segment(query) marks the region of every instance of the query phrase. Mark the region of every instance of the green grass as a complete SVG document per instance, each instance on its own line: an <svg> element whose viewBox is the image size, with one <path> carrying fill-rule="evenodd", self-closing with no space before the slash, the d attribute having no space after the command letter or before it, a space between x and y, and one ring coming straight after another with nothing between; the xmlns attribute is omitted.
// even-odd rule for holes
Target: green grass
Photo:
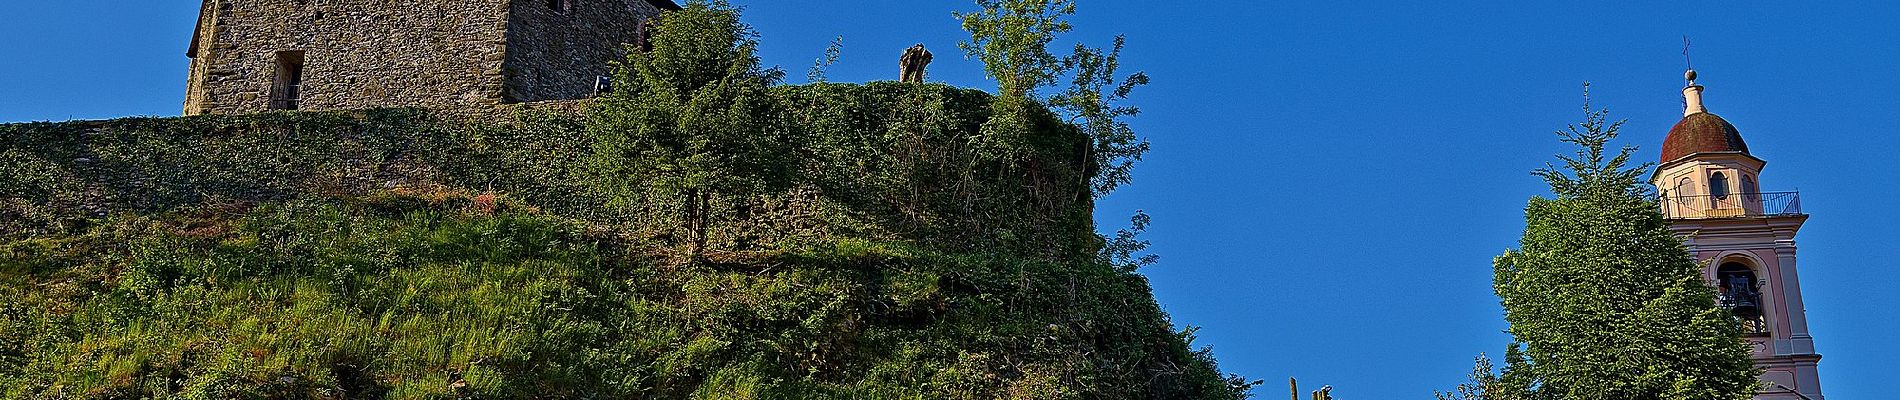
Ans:
<svg viewBox="0 0 1900 400"><path fill-rule="evenodd" d="M0 285L0 385L8 398L958 398L1232 398L1228 383L1166 323L1141 277L1091 263L1067 263L978 253L943 253L901 243L848 239L795 248L709 254L705 262L686 262L666 246L632 240L578 221L538 213L504 199L496 210L473 207L467 197L384 192L360 198L314 199L189 209L147 216L123 215L72 233L35 235L0 245L5 280Z"/></svg>
<svg viewBox="0 0 1900 400"><path fill-rule="evenodd" d="M937 85L884 82L773 87L774 120L794 155L787 189L712 203L708 251L689 256L679 235L678 198L611 202L613 191L589 183L586 156L600 138L589 135L588 116L532 111L481 122L409 108L0 125L0 398L399 398L927 399L1238 398L1247 384L1217 371L1212 359L1160 312L1143 277L1100 260L1092 212L1079 131L1043 110L1007 149L984 135L993 99L984 92Z"/></svg>

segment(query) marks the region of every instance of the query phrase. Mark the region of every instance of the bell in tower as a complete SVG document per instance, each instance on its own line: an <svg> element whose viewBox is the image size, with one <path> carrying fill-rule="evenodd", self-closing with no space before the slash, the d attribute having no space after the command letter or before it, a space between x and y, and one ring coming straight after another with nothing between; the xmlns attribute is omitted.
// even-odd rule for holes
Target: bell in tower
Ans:
<svg viewBox="0 0 1900 400"><path fill-rule="evenodd" d="M1732 312L1741 323L1745 334L1752 335L1764 335L1769 333L1762 307L1762 297L1758 288L1759 283L1754 272L1746 265L1731 262L1722 265L1717 273L1717 280L1719 297L1718 304Z"/></svg>

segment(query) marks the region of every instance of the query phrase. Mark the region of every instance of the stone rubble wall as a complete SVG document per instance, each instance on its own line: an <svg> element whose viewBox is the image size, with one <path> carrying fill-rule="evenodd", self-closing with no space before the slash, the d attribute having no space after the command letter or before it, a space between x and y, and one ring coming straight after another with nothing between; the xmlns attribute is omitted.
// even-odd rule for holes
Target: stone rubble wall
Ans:
<svg viewBox="0 0 1900 400"><path fill-rule="evenodd" d="M299 108L305 110L351 109L381 107L476 108L492 107L503 101L503 67L508 0L412 1L376 0L212 0L207 12L215 13L200 30L201 37L187 100L186 114L236 114L268 111L276 75L276 55L280 51L304 50L303 88Z"/></svg>
<svg viewBox="0 0 1900 400"><path fill-rule="evenodd" d="M612 75L611 62L624 59L628 44L637 42L645 20L658 15L661 11L646 0L570 0L572 8L563 12L550 7L550 2L545 0L515 1L511 9L507 34L508 50L503 68L507 83L504 99L510 102L528 102L552 100L571 100L592 97L598 77Z"/></svg>
<svg viewBox="0 0 1900 400"><path fill-rule="evenodd" d="M200 43L210 43L216 33L216 25L208 23L215 14L213 10L218 6L219 0L204 0L201 6L200 15L191 41L192 47L187 50L187 56L191 57L184 109L185 115L194 115L204 113L206 98L204 87L207 78L209 62L213 59L209 55L211 46L207 45L201 51L199 47Z"/></svg>
<svg viewBox="0 0 1900 400"><path fill-rule="evenodd" d="M645 0L568 0L572 8L560 12L547 0L466 0L442 1L349 0L206 0L201 17L185 102L185 115L269 112L277 74L277 54L282 51L304 51L303 87L298 100L300 110L323 110L401 107L480 111L511 103L592 98L597 77L611 74L611 62L623 58L626 43L637 42L643 21L661 12Z"/></svg>

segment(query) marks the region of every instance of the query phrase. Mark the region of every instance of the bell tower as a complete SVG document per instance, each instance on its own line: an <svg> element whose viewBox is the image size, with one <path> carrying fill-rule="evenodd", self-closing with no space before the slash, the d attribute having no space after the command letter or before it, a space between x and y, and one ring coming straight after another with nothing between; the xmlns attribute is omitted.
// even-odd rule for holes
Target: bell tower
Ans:
<svg viewBox="0 0 1900 400"><path fill-rule="evenodd" d="M1798 192L1764 192L1759 179L1766 162L1752 155L1737 129L1724 119L1709 112L1703 104L1704 87L1695 83L1696 71L1686 73L1684 117L1669 132L1662 148L1661 162L1651 180L1661 194L1661 210L1670 221L1672 230L1684 238L1692 256L1704 262L1703 277L1718 289L1718 303L1740 319L1756 366L1764 369L1756 399L1822 400L1817 365L1822 356L1816 353L1807 325L1797 273L1795 235L1809 216L1802 211Z"/></svg>

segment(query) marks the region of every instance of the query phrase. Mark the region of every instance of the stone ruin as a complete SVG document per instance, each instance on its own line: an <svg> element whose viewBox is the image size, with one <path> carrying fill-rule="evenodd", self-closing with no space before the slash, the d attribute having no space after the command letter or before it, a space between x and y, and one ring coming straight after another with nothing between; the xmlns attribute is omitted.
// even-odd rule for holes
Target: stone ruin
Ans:
<svg viewBox="0 0 1900 400"><path fill-rule="evenodd" d="M389 107L484 110L505 104L582 99L596 95L601 77L611 74L610 62L624 58L627 43L640 43L648 19L680 6L669 0L429 0L395 3L385 0L204 0L188 53L191 60L184 111L185 115L254 113L275 110L317 110Z"/></svg>

